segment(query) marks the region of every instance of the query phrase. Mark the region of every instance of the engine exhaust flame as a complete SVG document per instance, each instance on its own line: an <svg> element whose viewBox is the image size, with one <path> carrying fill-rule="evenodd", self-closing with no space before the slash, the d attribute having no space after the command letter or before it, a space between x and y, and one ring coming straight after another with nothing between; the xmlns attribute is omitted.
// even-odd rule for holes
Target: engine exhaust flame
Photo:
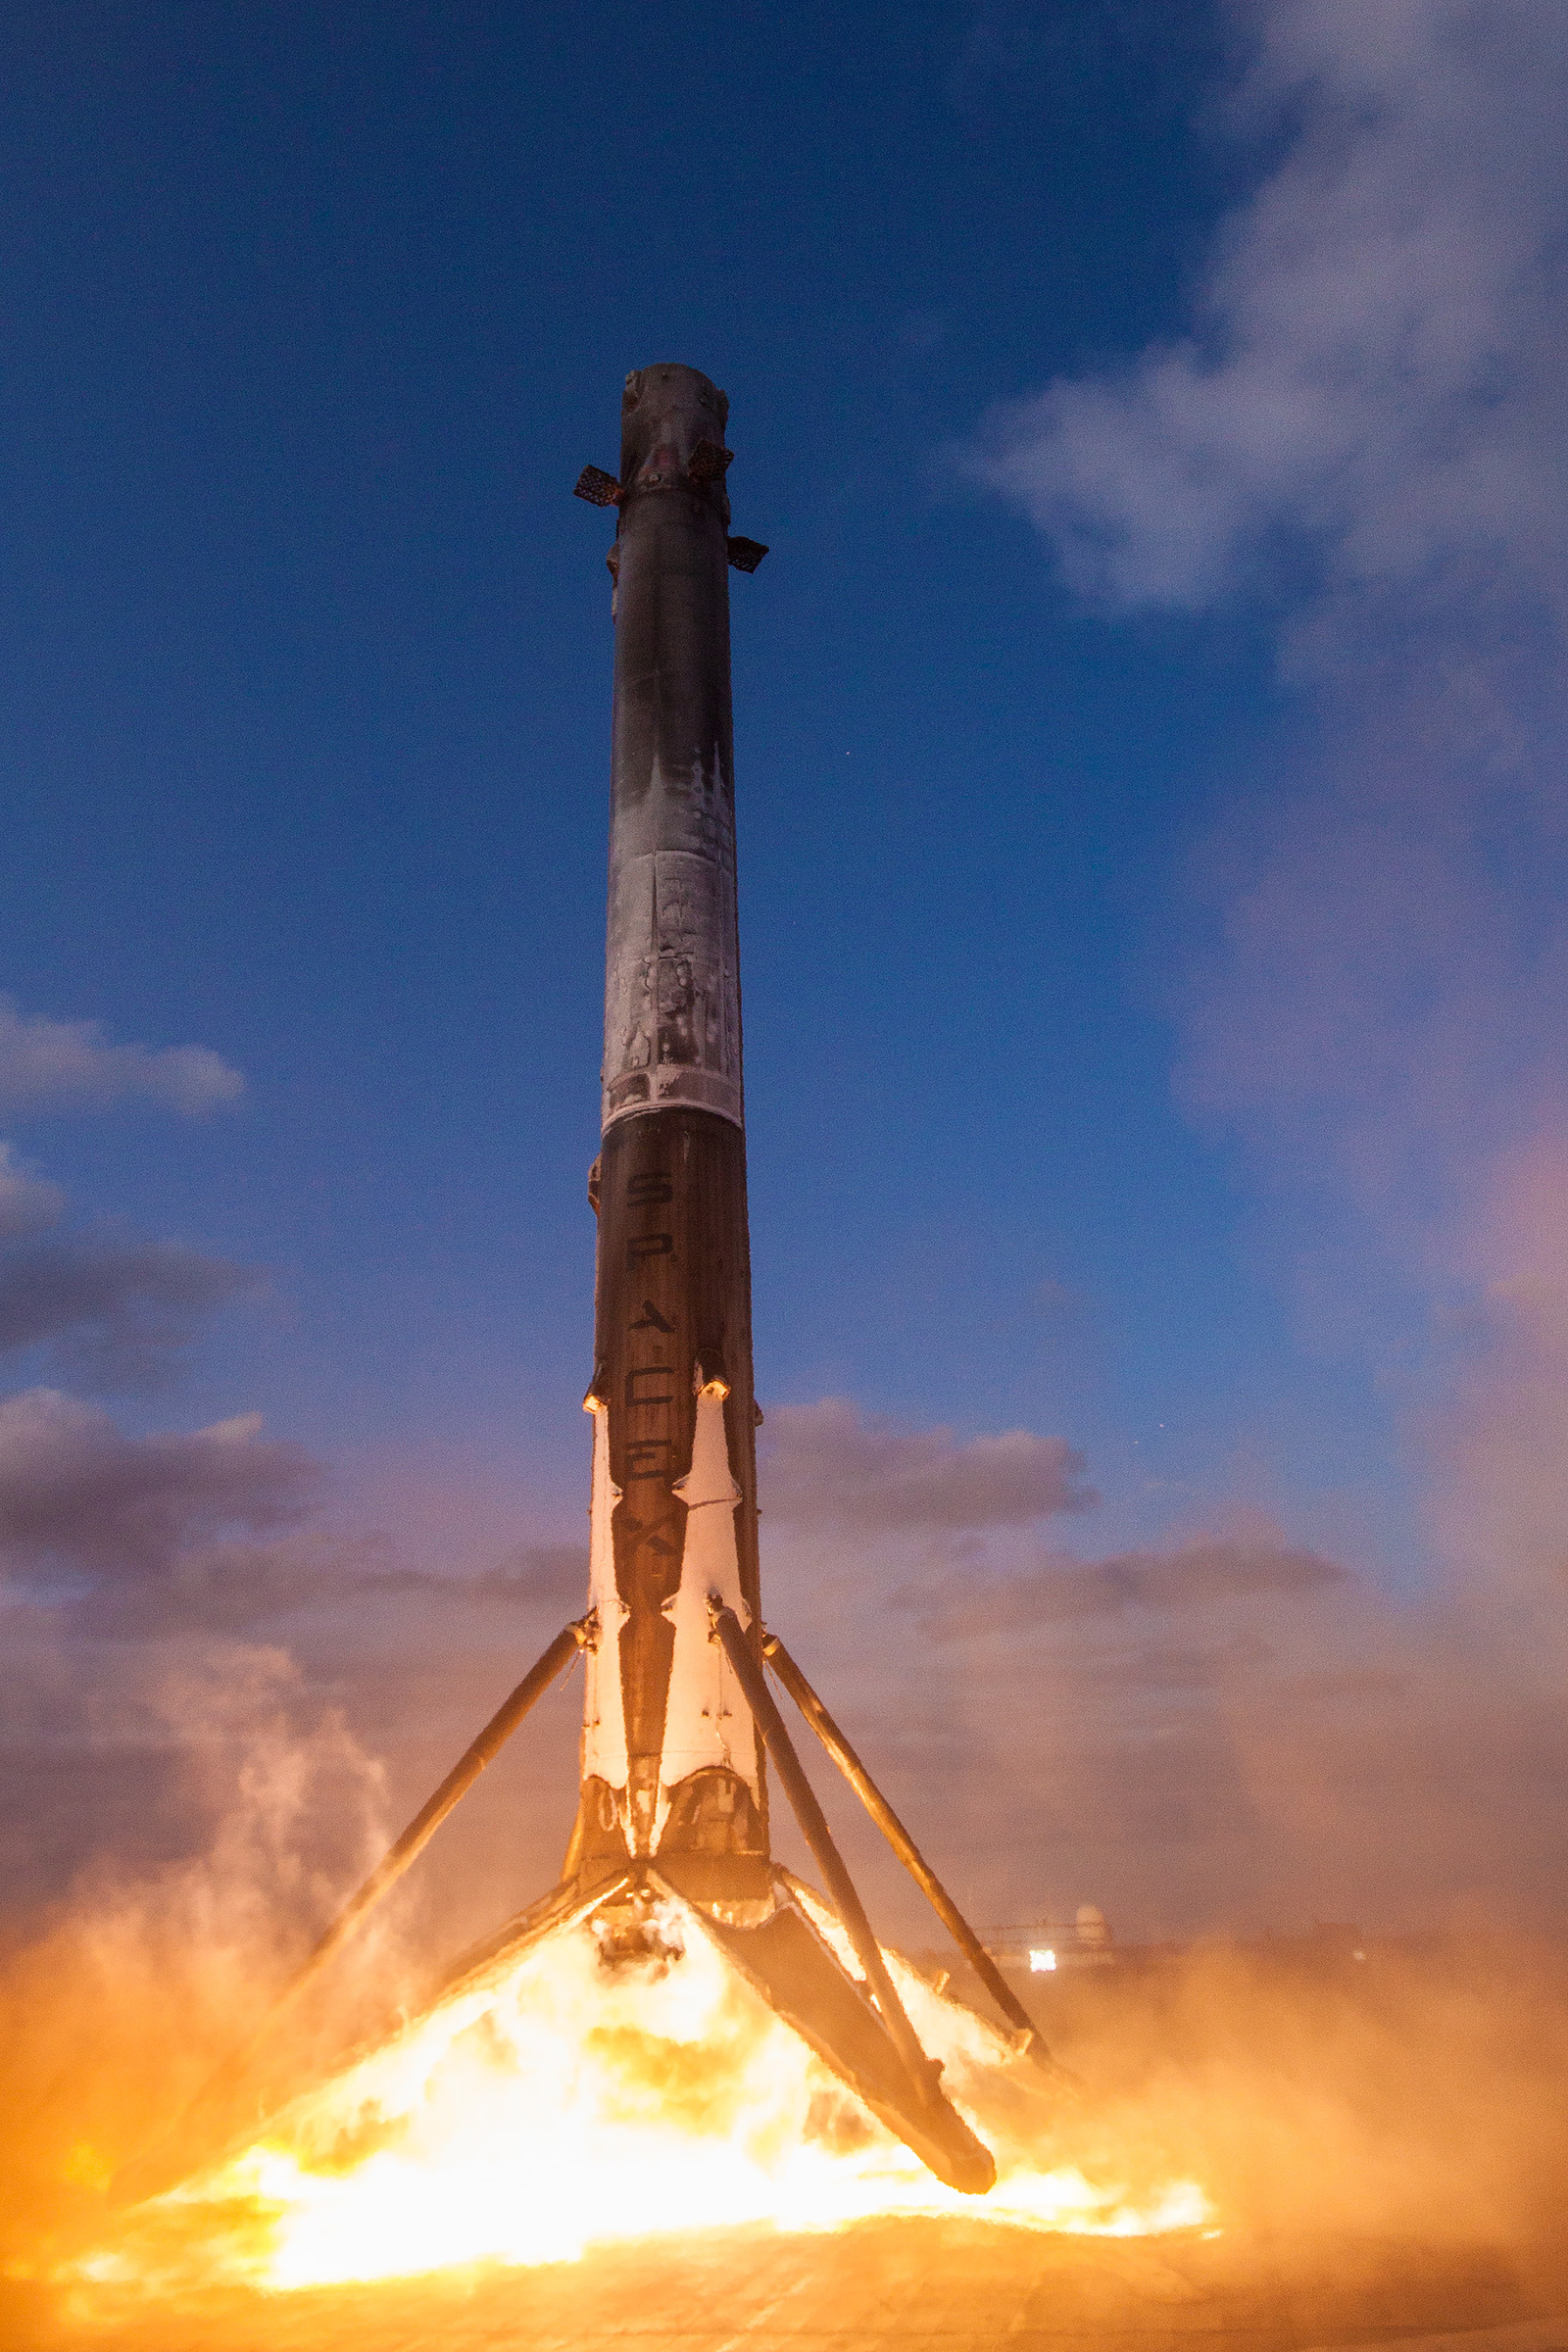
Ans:
<svg viewBox="0 0 1568 2352"><path fill-rule="evenodd" d="M1122 2235L1200 2227L1211 2218L1202 2191L1186 2180L1131 2190L1043 2155L1042 2103L998 2035L894 1959L900 1985L929 2048L944 2059L951 2094L999 2150L999 2186L981 2202L947 2189L866 2113L671 1904L659 1913L657 1947L632 1961L605 1956L588 1926L556 1935L481 1988L466 1990L275 2117L257 2141L133 2214L121 2240L74 2268L77 2280L166 2289L230 2281L282 2289L420 2274L460 2264L572 2261L594 2242L744 2223L819 2231L871 2216L962 2214L1032 2229Z"/></svg>

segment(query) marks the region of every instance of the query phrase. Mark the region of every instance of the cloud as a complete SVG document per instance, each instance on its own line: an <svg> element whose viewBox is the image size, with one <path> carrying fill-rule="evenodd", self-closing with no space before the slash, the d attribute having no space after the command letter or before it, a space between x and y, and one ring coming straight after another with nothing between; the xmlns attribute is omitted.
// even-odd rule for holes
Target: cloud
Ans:
<svg viewBox="0 0 1568 2352"><path fill-rule="evenodd" d="M0 1355L47 1344L57 1367L81 1386L104 1393L154 1389L168 1382L193 1336L193 1321L261 1286L256 1272L175 1243L146 1243L91 1233L24 1245L0 1258Z"/></svg>
<svg viewBox="0 0 1568 2352"><path fill-rule="evenodd" d="M1262 1594L1287 1597L1318 1592L1348 1581L1348 1570L1318 1553L1289 1544L1278 1531L1246 1539L1197 1538L1166 1550L1139 1549L1089 1563L1050 1554L1021 1572L961 1577L899 1594L900 1605L917 1611L924 1631L941 1642L992 1633L1020 1633L1081 1619L1115 1617L1134 1610L1165 1611L1200 1608L1238 1597Z"/></svg>
<svg viewBox="0 0 1568 2352"><path fill-rule="evenodd" d="M0 1554L20 1566L18 1592L63 1625L71 1639L85 1634L152 1643L190 1634L238 1636L290 1619L289 1640L309 1650L352 1627L357 1642L368 1610L394 1642L418 1639L409 1630L440 1628L443 1640L471 1639L476 1612L548 1610L558 1626L586 1606L587 1546L570 1543L527 1544L486 1571L423 1565L418 1546L375 1527L311 1520L310 1506L319 1482L316 1467L290 1448L276 1448L285 1456L275 1497L269 1490L272 1466L259 1462L261 1511L235 1515L215 1539L211 1515L189 1510L166 1542L160 1537L149 1559L122 1550L110 1562L69 1541L57 1557L6 1546L3 1496L0 1493ZM408 1663L411 1678L427 1670L422 1656Z"/></svg>
<svg viewBox="0 0 1568 2352"><path fill-rule="evenodd" d="M80 1573L139 1578L168 1574L188 1547L236 1529L267 1530L294 1520L306 1506L317 1485L317 1469L298 1446L263 1439L260 1415L243 1416L193 1432L129 1438L102 1410L51 1390L37 1389L0 1400L0 1556L23 1573Z"/></svg>
<svg viewBox="0 0 1568 2352"><path fill-rule="evenodd" d="M164 1639L191 1634L240 1636L307 1611L329 1611L345 1601L353 1608L427 1581L376 1568L377 1540L308 1526L296 1528L315 1485L308 1466L299 1508L287 1508L281 1534L206 1540L195 1526L146 1573L99 1573L94 1581L48 1594L72 1637L108 1635L157 1646ZM265 1520L238 1524L270 1525Z"/></svg>
<svg viewBox="0 0 1568 2352"><path fill-rule="evenodd" d="M257 1272L174 1242L151 1243L106 1229L38 1239L59 1222L65 1210L65 1193L15 1158L11 1145L0 1142L0 1357L45 1348L50 1371L75 1385L103 1393L157 1389L172 1379L198 1321L235 1298L261 1290L264 1280Z"/></svg>
<svg viewBox="0 0 1568 2352"><path fill-rule="evenodd" d="M1568 1071L1560 1010L1568 981L1568 13L1520 0L1410 0L1347 9L1336 0L1252 0L1230 9L1240 66L1219 118L1265 155L1256 188L1216 235L1187 334L994 413L969 459L973 472L1035 516L1072 586L1109 612L1220 609L1267 593L1293 696L1263 761L1276 780L1220 820L1194 864L1207 940L1172 996L1181 1035L1176 1087L1195 1118L1240 1136L1264 1181L1257 1214L1313 1345L1361 1351L1426 1459L1430 1523L1447 1565L1493 1584L1527 1574L1559 1601L1551 1530L1568 1511L1568 1410L1555 1407L1568 1355L1568 1270L1554 1237L1568 1214Z"/></svg>
<svg viewBox="0 0 1568 2352"><path fill-rule="evenodd" d="M1307 1927L1315 1916L1429 1930L1469 1905L1494 1919L1561 1916L1564 1886L1555 1862L1568 1745L1560 1695L1567 1643L1559 1584L1556 1620L1519 1619L1472 1592L1389 1598L1360 1567L1303 1544L1259 1515L1256 1521L1085 1562L1048 1553L1014 1563L999 1539L989 1559L958 1555L896 1592L855 1547L803 1546L773 1584L768 1615L959 1902L978 1920L1026 1920L1097 1900L1129 1939L1219 1928ZM852 1818L845 1837L879 1912L903 1893Z"/></svg>
<svg viewBox="0 0 1568 2352"><path fill-rule="evenodd" d="M60 1188L15 1161L12 1145L0 1140L0 1242L34 1234L56 1224L64 1212L65 1197Z"/></svg>
<svg viewBox="0 0 1568 2352"><path fill-rule="evenodd" d="M1560 130L1568 95L1568 14L1524 0L1420 0L1347 9L1337 0L1265 0L1230 11L1250 58L1229 109L1233 126L1261 136L1295 125L1273 170L1218 236L1192 335L1148 349L1120 372L1056 380L1032 399L995 411L968 463L980 477L1023 506L1053 540L1071 584L1115 606L1198 609L1256 578L1259 558L1282 533L1333 582L1408 589L1452 566L1507 572L1554 595L1568 528L1568 414L1559 394L1568 343L1561 294L1568 160Z"/></svg>
<svg viewBox="0 0 1568 2352"><path fill-rule="evenodd" d="M950 1429L910 1430L890 1419L866 1415L849 1398L827 1398L813 1405L777 1407L769 1413L761 1455L761 1498L768 1520L802 1525L894 1531L977 1529L1026 1525L1048 1514L1090 1508L1098 1498L1078 1482L1084 1459L1063 1441L1018 1430L959 1443Z"/></svg>
<svg viewBox="0 0 1568 2352"><path fill-rule="evenodd" d="M0 1117L100 1108L133 1098L163 1103L188 1116L198 1116L236 1100L245 1089L243 1076L209 1049L197 1046L152 1049L140 1044L115 1045L106 1040L100 1023L23 1015L14 998L0 994Z"/></svg>
<svg viewBox="0 0 1568 2352"><path fill-rule="evenodd" d="M945 1786L966 1787L977 1838L996 1787L1017 1791L1033 1848L1003 1868L1158 1921L1309 1914L1427 1922L1446 1904L1560 1910L1552 1844L1568 1762L1559 1700L1568 1645L1568 1061L1560 1013L1568 984L1568 404L1567 12L1518 0L1241 0L1229 9L1239 66L1217 120L1259 145L1257 185L1214 237L1186 332L994 412L965 462L1036 520L1069 587L1106 613L1268 614L1288 688L1246 793L1199 847L1190 878L1205 933L1174 994L1181 1101L1247 1148L1254 1220L1316 1346L1359 1352L1425 1474L1410 1531L1427 1589L1392 1606L1375 1584L1274 1531L926 1584L900 1598L951 1651L974 1637L935 1702Z"/></svg>
<svg viewBox="0 0 1568 2352"><path fill-rule="evenodd" d="M231 1544L193 1553L180 1562L176 1578L160 1599L160 1608L204 1624L232 1626L252 1623L309 1603L334 1604L405 1596L433 1603L453 1622L453 1609L501 1606L527 1609L546 1604L565 1617L587 1605L588 1550L582 1543L541 1543L522 1545L486 1570L416 1565L405 1542L383 1534L312 1532L271 1543Z"/></svg>
<svg viewBox="0 0 1568 2352"><path fill-rule="evenodd" d="M547 1599L563 1607L585 1605L588 1574L588 1552L585 1544L567 1543L523 1545L496 1566L465 1581L462 1589L480 1601L532 1603Z"/></svg>

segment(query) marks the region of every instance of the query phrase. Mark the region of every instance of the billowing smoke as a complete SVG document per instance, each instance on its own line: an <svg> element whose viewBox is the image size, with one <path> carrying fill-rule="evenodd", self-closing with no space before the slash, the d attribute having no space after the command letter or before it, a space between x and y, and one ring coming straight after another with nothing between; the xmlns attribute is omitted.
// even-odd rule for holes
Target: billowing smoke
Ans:
<svg viewBox="0 0 1568 2352"><path fill-rule="evenodd" d="M166 1836L177 1819L184 1849L160 1861L133 1836L96 1852L62 1898L13 1929L0 1977L0 2090L8 2120L0 2171L0 2262L39 2254L101 2223L106 2189L127 2165L148 2155L213 2071L246 2037L312 1933L379 1847L386 1833L382 1770L350 1735L339 1711L311 1703L296 1666L277 1648L211 1646L123 1665L90 1696L93 1742ZM377 2014L404 1984L400 1947L384 1934L365 1938L353 2019ZM345 2028L329 2004L311 2021L317 2049L330 2049ZM40 1725L33 1732L40 1788L54 1760ZM58 1702L80 1685L61 1674L52 1696Z"/></svg>

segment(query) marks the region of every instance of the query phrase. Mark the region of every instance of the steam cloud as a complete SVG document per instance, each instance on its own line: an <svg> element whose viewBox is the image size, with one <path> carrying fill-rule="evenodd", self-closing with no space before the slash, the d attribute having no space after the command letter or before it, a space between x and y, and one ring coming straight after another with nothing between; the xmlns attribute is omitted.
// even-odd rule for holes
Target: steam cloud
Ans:
<svg viewBox="0 0 1568 2352"><path fill-rule="evenodd" d="M146 1653L98 1694L87 1719L50 1716L55 1741L34 1733L27 1789L47 1821L52 1779L96 1757L106 1815L122 1838L74 1888L73 1903L34 1923L35 1937L0 1965L0 2096L9 2119L0 2170L0 2253L36 2252L41 2231L74 2204L90 2214L109 2172L164 2130L213 2068L245 2035L338 1896L385 1840L384 1777L331 1707L311 1694L294 1663L276 1649L216 1645L193 1657L159 1659ZM380 1920L360 1954L371 1996L402 1984L397 1945ZM180 1814L186 1850L167 1857L147 1845L146 1816Z"/></svg>

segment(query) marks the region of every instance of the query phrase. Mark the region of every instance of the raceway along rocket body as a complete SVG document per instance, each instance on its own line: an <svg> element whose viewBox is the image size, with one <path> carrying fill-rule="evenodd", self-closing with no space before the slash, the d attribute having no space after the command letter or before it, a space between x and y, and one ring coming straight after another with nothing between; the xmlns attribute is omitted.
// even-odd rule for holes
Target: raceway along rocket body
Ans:
<svg viewBox="0 0 1568 2352"><path fill-rule="evenodd" d="M758 1727L722 1649L710 1637L710 1595L719 1595L754 1642L760 1607L730 679L728 569L754 569L764 551L728 533L726 397L692 368L658 364L626 378L619 482L591 471L580 488L616 508L612 796L601 1152L589 1187L598 1214L595 1367L585 1405L594 1418L589 1584L598 1639L587 1659L580 1805L569 1863L580 1874L657 1857L661 1875L686 1897L737 1920L771 1900L766 1789Z"/></svg>

